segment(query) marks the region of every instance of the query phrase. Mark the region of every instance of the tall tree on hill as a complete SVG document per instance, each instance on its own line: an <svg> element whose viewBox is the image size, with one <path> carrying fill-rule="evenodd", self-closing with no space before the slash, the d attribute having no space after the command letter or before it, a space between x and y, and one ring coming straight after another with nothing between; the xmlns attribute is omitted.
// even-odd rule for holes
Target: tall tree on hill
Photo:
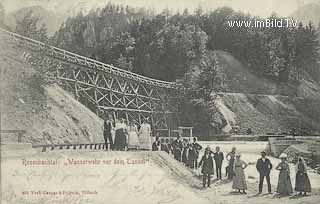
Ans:
<svg viewBox="0 0 320 204"><path fill-rule="evenodd" d="M305 27L300 23L296 31L295 41L296 45L296 51L295 49L296 55L296 65L300 73L304 72L303 71L308 73L312 76L317 75L319 72L318 64L319 56L319 43L318 38L315 27L310 23L306 26Z"/></svg>
<svg viewBox="0 0 320 204"><path fill-rule="evenodd" d="M41 19L40 17L34 15L34 14L31 10L27 12L21 19L17 17L16 20L16 27L15 31L20 34L24 36L29 37L42 42L46 42L48 41L47 30L46 26L44 23L39 26Z"/></svg>

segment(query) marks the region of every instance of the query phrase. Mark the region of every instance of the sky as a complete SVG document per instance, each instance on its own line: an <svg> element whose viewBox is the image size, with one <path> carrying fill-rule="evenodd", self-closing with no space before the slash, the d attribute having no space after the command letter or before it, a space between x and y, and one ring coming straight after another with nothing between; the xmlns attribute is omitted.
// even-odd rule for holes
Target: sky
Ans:
<svg viewBox="0 0 320 204"><path fill-rule="evenodd" d="M110 1L110 2L133 6L134 7L140 7L153 8L157 12L167 8L173 12L182 11L187 8L191 11L200 6L205 10L213 10L219 7L226 6L233 8L234 10L238 10L255 15L263 17L269 16L272 12L276 12L279 16L287 16L294 12L300 6L310 3L320 3L320 0L0 0L4 6L7 12L13 11L25 6L32 6L39 5L47 9L62 13L68 12L72 15L81 8L88 11L92 8L102 7Z"/></svg>

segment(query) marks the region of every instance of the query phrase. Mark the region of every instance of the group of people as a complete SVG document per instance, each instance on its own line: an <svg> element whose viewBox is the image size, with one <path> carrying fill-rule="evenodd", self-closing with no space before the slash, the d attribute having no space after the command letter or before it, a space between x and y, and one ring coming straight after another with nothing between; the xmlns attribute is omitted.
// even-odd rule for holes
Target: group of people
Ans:
<svg viewBox="0 0 320 204"><path fill-rule="evenodd" d="M202 150L202 146L198 143L195 137L192 142L186 139L182 139L180 134L172 143L167 139L162 144L158 134L155 140L152 144L151 137L151 127L146 120L142 123L139 129L135 123L126 124L124 119L113 122L110 118L104 122L104 136L106 144L106 149L119 150L124 150L132 148L140 150L164 151L169 154L173 154L174 159L182 163L187 167L194 169L201 168L201 172L203 176L203 188L210 187L211 182L211 178L214 173L214 165L217 179L222 180L222 165L225 158L228 162L226 169L226 177L233 182L232 187L242 194L246 194L247 187L245 170L249 165L241 159L241 155L234 146L231 151L225 157L218 145L213 152L209 146L206 147L203 155L198 164L200 150ZM281 195L289 195L293 193L290 175L290 168L288 163L286 154L280 154L281 162L275 168L279 173L278 183L276 192ZM301 156L296 165L296 179L294 190L305 196L311 190L311 186L307 171L307 167L304 160ZM270 174L273 167L271 161L267 158L267 154L263 151L256 164L256 168L259 174L259 194L261 194L264 180L267 182L268 194L272 193L271 189Z"/></svg>
<svg viewBox="0 0 320 204"><path fill-rule="evenodd" d="M235 147L227 154L225 158L223 153L218 145L213 152L210 147L206 147L203 155L198 164L199 156L199 152L202 148L202 146L198 144L196 138L194 138L192 144L187 140L182 140L180 136L170 144L166 140L165 147L169 144L170 148L164 148L167 153L171 152L176 160L184 163L188 167L193 169L196 168L201 168L201 171L203 178L202 184L204 188L210 187L212 174L213 176L215 172L218 180L222 180L222 175L221 170L223 161L226 159L228 163L226 170L226 175L227 179L232 180L232 188L237 190L240 194L246 194L247 187L245 169L249 166L245 161L241 159L241 154L237 152ZM279 171L279 178L276 192L281 195L289 195L293 193L290 176L290 170L286 154L280 155L281 162L274 168ZM256 168L259 174L259 181L258 194L262 194L264 179L267 183L268 193L271 194L271 190L270 173L273 168L271 161L267 158L267 154L263 151L260 158L256 161ZM294 190L298 192L302 195L305 195L309 192L311 192L311 186L307 171L307 167L304 159L300 157L296 165L296 181ZM161 144L157 143L158 139L153 144ZM214 170L214 165L216 169Z"/></svg>
<svg viewBox="0 0 320 204"><path fill-rule="evenodd" d="M160 145L162 150L167 152L168 154L172 153L175 160L183 163L187 167L193 169L197 169L202 167L201 173L203 174L203 184L204 186L208 185L210 188L211 177L214 173L214 164L215 162L217 179L222 179L222 175L221 171L222 165L224 158L223 152L220 152L220 147L216 147L216 151L212 152L209 147L206 148L203 156L198 163L200 151L203 147L198 143L195 137L192 142L186 139L182 139L181 134L170 144L168 138L165 143ZM157 138L153 145L156 146L158 140ZM157 148L152 150L158 150Z"/></svg>
<svg viewBox="0 0 320 204"><path fill-rule="evenodd" d="M236 152L236 148L233 147L231 152L228 153L226 157L229 162L228 166L226 168L226 174L228 179L232 179L232 188L238 190L238 192L242 194L246 194L247 186L245 173L245 169L249 166L246 162L241 159L241 154ZM204 154L199 163L199 168L202 164L203 183L203 187L210 187L211 174L214 174L213 160L216 161L217 174L217 178L221 178L221 174L217 173L219 168L221 172L221 167L223 156L221 162L217 165L217 155L223 155L220 151L220 147L216 147L216 152L211 151L210 147L206 147ZM286 154L281 154L280 156L281 162L277 165L275 169L279 171L279 175L277 188L276 192L281 195L289 195L293 193L290 175L290 168L288 163ZM304 159L300 157L296 165L296 175L295 186L294 190L299 192L300 195L305 195L309 192L311 192L311 186L307 171L307 167ZM267 158L267 154L263 151L261 154L261 158L257 159L256 168L259 174L259 188L258 194L262 193L264 179L267 181L268 194L272 193L271 189L270 174L273 167L271 161Z"/></svg>
<svg viewBox="0 0 320 204"><path fill-rule="evenodd" d="M280 194L285 195L289 195L293 193L293 190L291 182L290 173L290 169L289 165L287 161L287 155L283 153L280 156L281 161L275 169L280 171L279 176L277 191ZM299 192L300 195L305 195L309 192L311 192L311 186L309 178L307 172L307 167L306 163L302 157L299 157L298 161L296 165L296 175L295 186L294 190L298 192Z"/></svg>
<svg viewBox="0 0 320 204"><path fill-rule="evenodd" d="M199 152L202 148L202 146L198 144L196 138L193 138L193 142L190 142L190 141L186 139L181 139L183 138L179 135L171 144L169 140L170 139L166 139L164 143L161 143L159 139L159 135L157 135L155 140L152 145L152 150L155 151L164 151L168 153L169 154L173 154L174 158L175 159L180 162L183 162L184 165L193 169L197 168L197 164L199 156Z"/></svg>
<svg viewBox="0 0 320 204"><path fill-rule="evenodd" d="M140 128L133 122L126 124L124 119L117 120L113 121L112 117L109 117L109 119L104 121L104 137L106 150L110 149L113 150L119 150L121 151L129 149L151 150L152 146L151 135L151 127L147 120L144 120L140 127Z"/></svg>

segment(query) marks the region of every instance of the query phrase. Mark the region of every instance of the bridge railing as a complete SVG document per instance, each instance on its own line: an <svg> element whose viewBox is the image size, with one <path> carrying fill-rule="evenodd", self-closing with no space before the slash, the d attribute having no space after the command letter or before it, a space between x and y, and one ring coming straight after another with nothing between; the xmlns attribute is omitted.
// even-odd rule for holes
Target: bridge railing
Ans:
<svg viewBox="0 0 320 204"><path fill-rule="evenodd" d="M72 52L61 49L41 42L9 31L0 28L0 32L7 34L15 40L33 47L36 51L43 52L52 57L78 64L84 66L101 71L122 77L128 79L134 80L142 83L149 84L154 86L166 88L171 89L178 89L179 85L174 82L170 82L154 79L147 77L125 70L115 67L111 65L100 62L96 60L85 57Z"/></svg>

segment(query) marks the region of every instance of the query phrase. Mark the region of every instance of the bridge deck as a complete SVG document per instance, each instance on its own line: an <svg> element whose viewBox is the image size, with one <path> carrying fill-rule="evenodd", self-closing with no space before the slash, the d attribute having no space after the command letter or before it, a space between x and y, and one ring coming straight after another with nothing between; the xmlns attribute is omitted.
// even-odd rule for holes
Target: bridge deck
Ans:
<svg viewBox="0 0 320 204"><path fill-rule="evenodd" d="M160 87L172 89L177 89L178 85L174 82L163 81L147 77L125 70L121 69L105 63L83 56L77 54L60 48L55 47L33 39L11 32L0 28L0 32L9 36L20 43L26 44L30 46L39 51L43 52L48 55L53 56L65 60L71 61L79 64L96 70L114 74L125 78Z"/></svg>

